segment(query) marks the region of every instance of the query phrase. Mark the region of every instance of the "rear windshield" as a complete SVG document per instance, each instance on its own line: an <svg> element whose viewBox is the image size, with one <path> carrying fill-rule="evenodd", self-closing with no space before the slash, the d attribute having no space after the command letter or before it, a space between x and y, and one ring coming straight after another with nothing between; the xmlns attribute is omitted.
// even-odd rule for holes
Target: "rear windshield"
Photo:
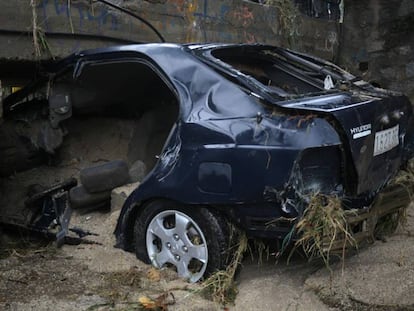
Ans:
<svg viewBox="0 0 414 311"><path fill-rule="evenodd" d="M324 90L324 75L310 70L300 65L286 59L282 56L273 51L264 49L246 49L238 47L239 48L228 48L216 49L211 52L212 56L220 60L243 74L255 79L271 91L275 91L280 95L301 95L311 93L317 93Z"/></svg>

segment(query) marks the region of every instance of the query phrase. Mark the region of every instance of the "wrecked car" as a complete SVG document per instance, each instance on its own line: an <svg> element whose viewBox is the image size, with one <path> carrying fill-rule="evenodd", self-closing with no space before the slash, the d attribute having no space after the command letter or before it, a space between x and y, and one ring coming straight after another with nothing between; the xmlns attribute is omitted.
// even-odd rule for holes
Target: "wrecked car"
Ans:
<svg viewBox="0 0 414 311"><path fill-rule="evenodd" d="M133 181L140 182L124 202L115 231L118 247L135 252L138 258L157 267L174 266L180 276L194 282L211 273L226 266L235 226L253 237L283 239L306 208L310 196L319 193L340 198L344 209L358 209L361 214L352 226L352 234L368 236L381 218L409 205L409 196L403 186L389 185L390 181L407 163L413 152L413 129L411 104L404 95L374 87L333 64L311 56L272 46L211 44L189 45L161 44L139 44L86 51L70 56L49 69L35 82L4 100L2 132L0 173L3 177L35 167L53 171L53 182L71 177L76 179L56 187L54 196L69 193L61 212L56 207L56 198L48 200L55 217L71 206L105 204L112 188ZM36 219L33 215L19 218L2 211L1 223L27 224L29 216L32 227ZM46 190L25 195L27 205L34 205ZM38 171L34 179L41 180L46 175ZM44 201L37 214L45 213ZM18 205L17 201L8 199L13 205L8 211ZM54 223L66 222L64 216ZM71 165L69 173L61 169Z"/></svg>

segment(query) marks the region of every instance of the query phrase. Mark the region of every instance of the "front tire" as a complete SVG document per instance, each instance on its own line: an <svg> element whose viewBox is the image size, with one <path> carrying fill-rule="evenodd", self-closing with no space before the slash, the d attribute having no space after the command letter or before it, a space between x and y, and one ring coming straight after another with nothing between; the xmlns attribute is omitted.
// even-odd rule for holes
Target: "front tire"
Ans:
<svg viewBox="0 0 414 311"><path fill-rule="evenodd" d="M195 282L219 270L224 269L227 263L230 247L230 227L228 222L217 212L204 207L190 206L164 200L159 200L148 203L137 217L134 228L135 246L137 258L158 268L169 266L175 267L179 276L187 279L191 282Z"/></svg>

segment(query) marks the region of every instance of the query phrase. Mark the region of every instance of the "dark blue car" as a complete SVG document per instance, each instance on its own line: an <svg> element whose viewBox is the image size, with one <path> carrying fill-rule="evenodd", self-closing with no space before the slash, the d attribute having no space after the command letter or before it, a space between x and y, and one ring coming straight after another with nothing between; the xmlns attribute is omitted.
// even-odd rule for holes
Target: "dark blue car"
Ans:
<svg viewBox="0 0 414 311"><path fill-rule="evenodd" d="M353 226L355 237L370 235L375 225L366 226L409 205L409 198L403 186L389 186L389 182L407 163L413 152L412 106L404 95L377 88L350 74L333 64L311 56L272 46L208 44L197 45L143 44L108 48L82 52L59 62L32 86L4 100L4 124L11 124L29 109L45 112L37 116L49 126L41 134L40 144L20 138L26 148L19 161L3 158L0 168L2 176L37 165L37 152L53 154L71 132L64 126L72 119L86 120L90 117L112 117L121 120L136 120L136 125L130 134L130 142L123 159L130 168L138 163L144 164L145 177L124 203L115 232L118 247L136 252L138 258L159 267L174 265L179 275L194 281L225 267L234 226L251 236L282 239L291 231L295 219L300 219L312 195L317 194L339 197L344 203L344 208L361 210L363 215ZM27 99L38 88L37 95Z"/></svg>

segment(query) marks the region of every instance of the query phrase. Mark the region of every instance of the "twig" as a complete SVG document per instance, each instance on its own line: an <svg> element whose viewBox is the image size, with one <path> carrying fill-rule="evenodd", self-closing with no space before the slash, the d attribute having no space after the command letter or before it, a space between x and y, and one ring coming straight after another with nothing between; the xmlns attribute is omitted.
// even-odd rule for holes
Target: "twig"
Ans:
<svg viewBox="0 0 414 311"><path fill-rule="evenodd" d="M71 0L67 0L68 13L69 21L72 35L73 33L74 35L74 29L72 20L71 11Z"/></svg>
<svg viewBox="0 0 414 311"><path fill-rule="evenodd" d="M41 56L41 50L39 44L39 38L38 36L39 30L37 22L37 16L35 0L31 0L30 4L32 8L32 26L33 40L35 57L38 58L42 57Z"/></svg>
<svg viewBox="0 0 414 311"><path fill-rule="evenodd" d="M24 281L15 279L8 278L7 280L11 282L22 283L20 284L28 285L28 283Z"/></svg>

